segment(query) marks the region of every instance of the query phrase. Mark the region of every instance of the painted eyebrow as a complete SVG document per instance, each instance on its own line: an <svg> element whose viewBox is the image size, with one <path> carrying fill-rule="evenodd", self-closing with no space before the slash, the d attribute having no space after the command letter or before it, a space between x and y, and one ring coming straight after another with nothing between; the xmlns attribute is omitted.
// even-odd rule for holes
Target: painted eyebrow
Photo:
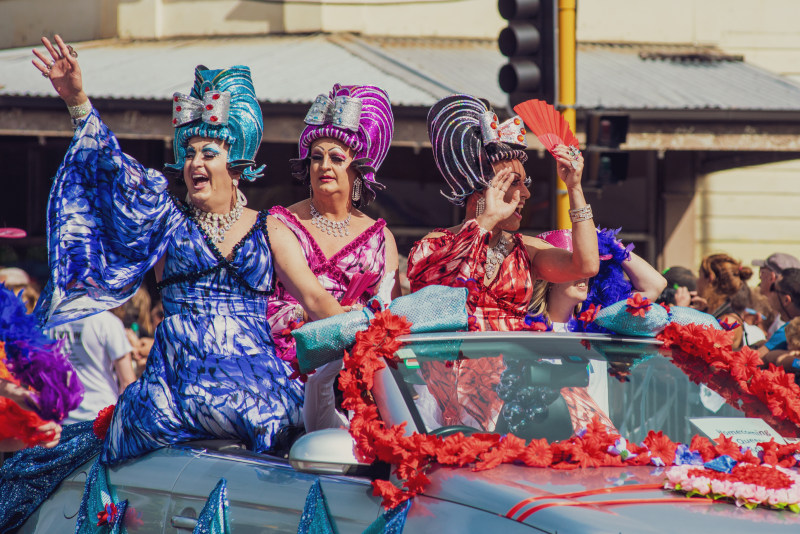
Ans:
<svg viewBox="0 0 800 534"><path fill-rule="evenodd" d="M203 152L204 151L212 151L218 153L220 153L220 151L216 144L212 143L209 143L202 147Z"/></svg>

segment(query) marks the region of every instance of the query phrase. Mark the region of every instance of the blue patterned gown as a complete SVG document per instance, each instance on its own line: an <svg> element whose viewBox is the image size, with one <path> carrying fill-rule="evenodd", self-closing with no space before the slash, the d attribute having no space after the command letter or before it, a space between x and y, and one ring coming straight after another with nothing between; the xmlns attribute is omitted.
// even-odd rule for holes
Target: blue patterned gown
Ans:
<svg viewBox="0 0 800 534"><path fill-rule="evenodd" d="M292 370L276 356L266 320L267 298L273 287L273 265L265 222L266 212L260 212L257 222L226 260L195 222L186 206L167 193L167 179L159 172L145 168L120 150L117 140L94 111L79 128L55 180L48 208L48 228L51 276L37 310L48 327L120 305L136 291L148 269L165 255L164 274L160 286L165 318L156 331L154 344L142 378L128 387L118 401L101 456L102 462L111 463L138 456L166 444L196 439L239 439L256 451L267 451L279 427L299 421L303 386L288 377Z"/></svg>

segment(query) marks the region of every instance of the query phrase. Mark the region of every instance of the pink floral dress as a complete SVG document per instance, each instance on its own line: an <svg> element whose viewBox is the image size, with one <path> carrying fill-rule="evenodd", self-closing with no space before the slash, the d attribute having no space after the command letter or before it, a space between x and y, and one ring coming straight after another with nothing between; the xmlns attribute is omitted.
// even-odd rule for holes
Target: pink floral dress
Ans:
<svg viewBox="0 0 800 534"><path fill-rule="evenodd" d="M328 259L313 237L298 219L286 208L277 205L269 211L271 215L285 224L296 236L311 269L323 287L336 298L340 300L345 293L354 275L367 272L379 273L379 276L355 302L365 305L370 298L375 295L385 274L386 258L384 229L387 223L381 218ZM283 284L277 279L275 291L269 298L268 307L268 320L278 357L291 362L295 357L295 341L286 331L291 321L295 320L295 311L299 303L287 291Z"/></svg>

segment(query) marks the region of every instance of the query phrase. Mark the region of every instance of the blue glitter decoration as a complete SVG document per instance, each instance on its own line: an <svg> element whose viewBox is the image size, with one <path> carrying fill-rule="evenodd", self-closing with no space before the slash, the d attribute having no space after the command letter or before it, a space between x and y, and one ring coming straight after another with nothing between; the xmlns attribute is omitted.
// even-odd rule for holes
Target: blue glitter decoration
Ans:
<svg viewBox="0 0 800 534"><path fill-rule="evenodd" d="M97 533L110 534L127 534L124 524L124 518L127 507L127 500L119 501L114 487L109 484L106 467L96 461L93 465L88 475L80 507L78 513L75 534L93 534Z"/></svg>
<svg viewBox="0 0 800 534"><path fill-rule="evenodd" d="M735 466L736 466L738 462L728 455L723 455L703 464L703 466L709 469L720 472L726 473L730 473Z"/></svg>
<svg viewBox="0 0 800 534"><path fill-rule="evenodd" d="M362 534L402 534L408 514L413 500L408 500L387 511L373 522L370 526L365 529Z"/></svg>
<svg viewBox="0 0 800 534"><path fill-rule="evenodd" d="M298 528L297 534L333 534L337 532L334 520L321 487L319 479L317 479L309 491ZM362 534L401 534L404 528L407 516L411 506L412 500L408 500L387 511L379 517L364 530Z"/></svg>
<svg viewBox="0 0 800 534"><path fill-rule="evenodd" d="M211 493L198 518L197 524L193 530L193 534L230 534L231 530L229 522L229 503L227 495L227 479L221 478Z"/></svg>
<svg viewBox="0 0 800 534"><path fill-rule="evenodd" d="M0 469L0 532L6 532L19 527L57 488L72 472L99 453L102 445L92 430L93 421L87 421L63 427L60 443L56 447L49 449L39 446L19 451L4 463Z"/></svg>
<svg viewBox="0 0 800 534"><path fill-rule="evenodd" d="M307 496L300 522L298 528L297 534L337 534L333 524L333 520L328 508L328 505L321 487L319 479L317 479L311 487Z"/></svg>

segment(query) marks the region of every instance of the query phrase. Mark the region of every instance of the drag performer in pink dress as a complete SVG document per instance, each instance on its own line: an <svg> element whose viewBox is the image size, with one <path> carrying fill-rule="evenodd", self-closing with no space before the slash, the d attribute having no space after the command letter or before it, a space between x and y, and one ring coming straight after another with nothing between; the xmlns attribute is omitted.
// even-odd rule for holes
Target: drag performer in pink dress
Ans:
<svg viewBox="0 0 800 534"><path fill-rule="evenodd" d="M400 295L397 279L398 255L395 242L383 219L373 220L358 209L375 199L375 190L384 188L375 179L375 174L386 155L393 135L393 118L389 98L385 91L375 86L343 86L336 84L327 96L319 94L305 118L306 125L298 144L300 157L292 161L293 175L309 187L309 198L286 208L277 205L270 210L270 218L285 226L297 237L308 264L322 286L348 309L365 305L368 300L380 292L384 301ZM289 332L292 327L308 319L306 312L279 278L274 294L269 298L268 319L278 354L285 361L295 361L295 343ZM342 362L336 362L317 371L306 385L304 416L307 431L340 424L332 410L332 383Z"/></svg>

